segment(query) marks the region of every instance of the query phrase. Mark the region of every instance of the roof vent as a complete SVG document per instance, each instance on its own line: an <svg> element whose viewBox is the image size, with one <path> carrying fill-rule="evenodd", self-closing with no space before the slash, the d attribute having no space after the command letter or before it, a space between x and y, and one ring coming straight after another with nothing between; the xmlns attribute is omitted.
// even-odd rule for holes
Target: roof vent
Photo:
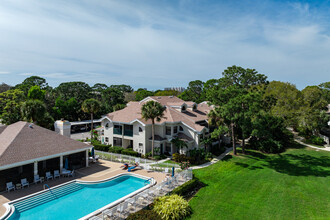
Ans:
<svg viewBox="0 0 330 220"><path fill-rule="evenodd" d="M169 96L169 98L173 98L173 94L172 96Z"/></svg>
<svg viewBox="0 0 330 220"><path fill-rule="evenodd" d="M29 128L33 128L33 124L29 124Z"/></svg>
<svg viewBox="0 0 330 220"><path fill-rule="evenodd" d="M157 99L161 99L160 95L158 98L157 96Z"/></svg>

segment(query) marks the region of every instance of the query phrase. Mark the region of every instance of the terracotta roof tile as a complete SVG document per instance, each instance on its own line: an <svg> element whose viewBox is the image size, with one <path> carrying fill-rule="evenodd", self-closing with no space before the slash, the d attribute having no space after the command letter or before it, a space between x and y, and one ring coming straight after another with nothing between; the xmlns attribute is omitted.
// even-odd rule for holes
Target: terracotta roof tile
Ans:
<svg viewBox="0 0 330 220"><path fill-rule="evenodd" d="M197 131L200 131L205 127L195 123L199 121L207 120L207 114L212 108L206 104L198 105L197 110L193 111L188 109L184 112L182 112L178 109L171 107L171 105L180 105L184 103L189 103L187 104L191 105L195 102L186 102L176 97L164 96L156 97L158 96L151 96L146 99L145 101L141 102L129 102L126 108L107 114L108 118L115 122L130 123L136 119L140 121L145 124L151 124L151 120L146 121L142 118L141 111L141 107L148 99L152 99L156 101L161 103L162 105L166 106L166 110L164 112L164 118L162 118L160 122L156 122L156 124L161 124L165 122L179 122L181 121Z"/></svg>

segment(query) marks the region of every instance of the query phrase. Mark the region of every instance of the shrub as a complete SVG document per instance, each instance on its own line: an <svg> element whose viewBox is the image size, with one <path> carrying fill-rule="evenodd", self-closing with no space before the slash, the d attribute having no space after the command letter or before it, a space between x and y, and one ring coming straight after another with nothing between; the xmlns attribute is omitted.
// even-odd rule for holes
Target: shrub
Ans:
<svg viewBox="0 0 330 220"><path fill-rule="evenodd" d="M120 152L123 154L136 157L137 157L141 155L139 153L134 151L131 149L124 149Z"/></svg>
<svg viewBox="0 0 330 220"><path fill-rule="evenodd" d="M180 164L180 168L183 170L187 169L191 166L190 165L189 161L184 162L186 161L182 161Z"/></svg>
<svg viewBox="0 0 330 220"><path fill-rule="evenodd" d="M310 138L306 139L306 142L309 143L317 145L322 146L326 143L324 141L321 137L315 136L311 136Z"/></svg>
<svg viewBox="0 0 330 220"><path fill-rule="evenodd" d="M110 145L98 144L94 143L93 145L95 149L96 150L108 152L110 147L112 146Z"/></svg>
<svg viewBox="0 0 330 220"><path fill-rule="evenodd" d="M155 200L153 210L163 219L167 220L171 219L176 220L182 219L190 215L191 211L191 210L187 201L183 199L184 198L178 195L174 194L173 195L160 197Z"/></svg>
<svg viewBox="0 0 330 220"><path fill-rule="evenodd" d="M121 147L115 146L111 147L110 147L108 151L112 153L117 153L119 154L123 151L121 150L125 150Z"/></svg>
<svg viewBox="0 0 330 220"><path fill-rule="evenodd" d="M130 214L127 219L128 220L157 220L161 219L159 215L154 211L152 210L147 210L143 209L135 213Z"/></svg>
<svg viewBox="0 0 330 220"><path fill-rule="evenodd" d="M190 192L199 184L201 183L198 181L199 180L195 178L191 180L176 188L172 191L172 194L176 194L182 196Z"/></svg>
<svg viewBox="0 0 330 220"><path fill-rule="evenodd" d="M152 152L147 153L145 154L145 158L150 158L152 154Z"/></svg>
<svg viewBox="0 0 330 220"><path fill-rule="evenodd" d="M159 155L157 155L153 157L155 158L153 159L157 160L161 160L161 156Z"/></svg>
<svg viewBox="0 0 330 220"><path fill-rule="evenodd" d="M173 156L173 160L176 162L178 162L187 161L187 157L183 154L175 153L171 156Z"/></svg>

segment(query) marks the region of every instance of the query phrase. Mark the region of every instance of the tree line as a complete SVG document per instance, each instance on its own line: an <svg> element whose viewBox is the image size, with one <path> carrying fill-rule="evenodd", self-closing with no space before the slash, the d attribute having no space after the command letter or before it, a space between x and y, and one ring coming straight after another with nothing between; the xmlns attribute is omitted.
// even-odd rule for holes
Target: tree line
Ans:
<svg viewBox="0 0 330 220"><path fill-rule="evenodd" d="M232 66L223 71L221 79L211 79L205 82L199 80L191 81L187 89L179 97L184 100L191 100L196 102L207 101L216 108L209 113L209 123L213 127L211 137L215 139L220 137L226 133L230 133L234 150L234 154L236 154L236 140L240 138L243 154L245 150L245 140L249 140L249 146L260 150L264 152L272 153L281 152L292 143L292 135L287 128L297 132L307 140L315 140L320 143L324 142L316 137L323 131L330 133L326 123L330 120L329 114L326 113L328 104L330 103L330 82L326 82L316 86L308 86L301 91L297 89L295 85L286 82L274 81L269 82L266 75L260 74L254 69L244 68L236 66ZM203 143L210 143L210 140L206 139Z"/></svg>

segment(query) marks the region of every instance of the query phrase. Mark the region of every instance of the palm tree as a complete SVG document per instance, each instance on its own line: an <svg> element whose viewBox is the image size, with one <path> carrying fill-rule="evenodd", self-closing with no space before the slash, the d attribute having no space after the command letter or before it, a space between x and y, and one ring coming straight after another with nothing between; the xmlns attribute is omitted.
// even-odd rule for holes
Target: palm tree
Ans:
<svg viewBox="0 0 330 220"><path fill-rule="evenodd" d="M179 148L181 152L181 148L182 149L186 147L187 148L188 146L186 142L182 140L181 140L177 137L173 139L171 141L172 145L173 144L178 148Z"/></svg>
<svg viewBox="0 0 330 220"><path fill-rule="evenodd" d="M152 122L152 158L154 155L154 133L155 133L154 129L155 119L158 123L164 116L165 107L163 106L158 102L153 101L149 101L143 105L141 110L142 118L146 119L144 120L149 120L149 118Z"/></svg>
<svg viewBox="0 0 330 220"><path fill-rule="evenodd" d="M100 109L101 105L99 101L95 99L91 98L92 99L86 99L82 104L82 110L86 113L92 114L91 115L91 141L93 138L93 114L98 112Z"/></svg>
<svg viewBox="0 0 330 220"><path fill-rule="evenodd" d="M42 101L38 100L28 100L22 104L21 108L21 112L24 119L31 122L36 123L37 121L41 121L46 114L47 110L45 105Z"/></svg>

